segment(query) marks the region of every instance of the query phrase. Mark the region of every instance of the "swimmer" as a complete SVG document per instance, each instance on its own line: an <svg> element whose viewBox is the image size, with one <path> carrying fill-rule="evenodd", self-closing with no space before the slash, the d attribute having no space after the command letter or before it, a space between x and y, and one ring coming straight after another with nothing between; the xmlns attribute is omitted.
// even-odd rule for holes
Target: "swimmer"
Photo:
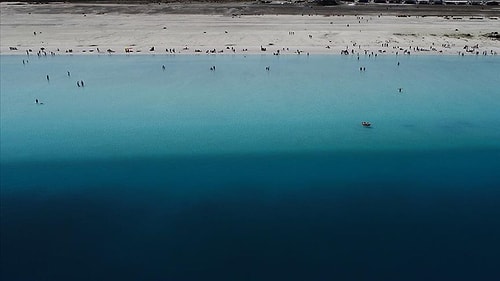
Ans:
<svg viewBox="0 0 500 281"><path fill-rule="evenodd" d="M165 70L166 69L165 65L162 65L162 70Z"/></svg>
<svg viewBox="0 0 500 281"><path fill-rule="evenodd" d="M48 81L50 81L49 75L46 75L47 82Z"/></svg>
<svg viewBox="0 0 500 281"><path fill-rule="evenodd" d="M71 76L70 71L67 71L67 76L70 77Z"/></svg>
<svg viewBox="0 0 500 281"><path fill-rule="evenodd" d="M78 80L76 83L78 87L81 87L80 82Z"/></svg>

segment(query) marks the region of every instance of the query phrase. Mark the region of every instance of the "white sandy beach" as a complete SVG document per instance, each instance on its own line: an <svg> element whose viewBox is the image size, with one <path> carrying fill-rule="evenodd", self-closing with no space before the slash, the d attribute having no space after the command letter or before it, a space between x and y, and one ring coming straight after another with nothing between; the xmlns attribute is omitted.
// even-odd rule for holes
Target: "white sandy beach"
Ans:
<svg viewBox="0 0 500 281"><path fill-rule="evenodd" d="M118 54L127 52L145 54L164 54L168 53L185 54L205 53L209 52L224 53L273 54L279 50L281 54L307 53L314 54L339 54L346 49L350 54L405 54L443 54L488 55L500 53L500 40L484 36L500 31L500 21L497 17L485 16L469 16L453 17L435 16L357 15L329 15L214 15L192 14L128 13L115 12L107 13L52 13L22 12L24 7L32 7L32 5L18 5L2 2L0 6L0 51L2 55L13 54L24 54L31 49L34 55L43 48L46 54L91 54L112 52ZM48 4L49 5L67 5L67 10L71 10L72 4Z"/></svg>

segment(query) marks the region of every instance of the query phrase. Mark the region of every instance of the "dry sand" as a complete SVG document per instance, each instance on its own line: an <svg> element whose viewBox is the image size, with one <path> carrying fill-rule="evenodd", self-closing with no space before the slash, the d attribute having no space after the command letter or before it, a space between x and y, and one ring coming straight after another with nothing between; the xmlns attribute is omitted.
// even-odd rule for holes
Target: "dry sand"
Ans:
<svg viewBox="0 0 500 281"><path fill-rule="evenodd" d="M60 3L39 5L1 2L0 7L0 54L25 54L30 48L35 55L43 48L46 54L88 54L107 53L110 49L116 54L124 54L127 48L131 53L150 54L172 53L175 48L175 54L218 53L267 53L294 54L298 52L314 54L339 54L344 50L356 54L374 53L379 54L448 54L483 55L500 54L500 39L493 37L500 32L500 11L493 8L482 10L472 7L469 12L463 8L454 12L449 10L441 16L434 10L399 10L391 6L372 6L368 9L345 6L328 10L311 9L309 14L304 13L304 7L286 7L278 13L274 6L262 15L262 5L256 8L251 5L238 3L233 5L201 4L186 5L174 4L125 5L115 4L76 4Z"/></svg>

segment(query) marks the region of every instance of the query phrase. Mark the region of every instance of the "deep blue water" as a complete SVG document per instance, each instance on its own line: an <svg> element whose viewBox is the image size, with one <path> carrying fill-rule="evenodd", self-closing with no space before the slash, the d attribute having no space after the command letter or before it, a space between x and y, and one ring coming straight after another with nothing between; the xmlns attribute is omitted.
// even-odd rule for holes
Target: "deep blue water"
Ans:
<svg viewBox="0 0 500 281"><path fill-rule="evenodd" d="M401 58L402 65L413 65L405 71L395 71L393 58L361 59L373 72L357 73L358 62L352 58L334 57L289 58L251 57L242 65L240 57L60 57L31 61L28 72L16 57L2 58L0 190L1 280L500 280L500 137L498 124L485 125L484 121L499 120L500 92L495 91L499 59L484 58L424 57ZM303 82L294 84L299 74L295 64L307 70L333 68L334 74L353 65L352 75L364 75L351 84L347 75L331 96L331 75L300 76ZM156 89L158 71L148 70L166 62L172 78L168 93ZM137 83L121 85L109 67L125 68L130 62L139 69L125 70ZM65 77L67 65L71 64L72 76L83 76L87 83L84 93L74 85L74 78ZM380 78L387 73L405 89L406 97L394 93L393 83ZM190 71L213 84L194 85L184 71ZM19 71L36 82L17 87ZM452 76L476 74L479 81L463 79L453 84ZM359 126L360 117L375 121L372 130ZM260 69L269 64L272 72L261 76L247 69ZM268 93L251 95L249 87L271 88ZM232 81L243 72L248 74L244 85ZM47 68L61 75L51 74L51 82L44 81ZM32 105L34 96L44 100L44 106ZM217 73L206 71L206 66L217 64ZM421 74L418 84L413 78L427 68L430 74ZM212 98L198 99L200 91ZM234 95L241 87L246 96ZM89 64L98 65L103 69L90 69ZM203 75L222 75L210 79ZM141 69L147 73L142 82ZM174 89L181 94L168 95Z"/></svg>

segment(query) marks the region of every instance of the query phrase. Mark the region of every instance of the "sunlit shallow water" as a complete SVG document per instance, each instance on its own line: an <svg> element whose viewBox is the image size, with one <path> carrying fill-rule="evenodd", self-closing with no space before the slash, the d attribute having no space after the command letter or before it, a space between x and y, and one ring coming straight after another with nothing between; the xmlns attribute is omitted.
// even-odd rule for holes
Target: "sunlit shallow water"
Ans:
<svg viewBox="0 0 500 281"><path fill-rule="evenodd" d="M500 97L500 61L497 57L405 56L352 57L348 56L111 56L1 57L1 155L1 273L4 280L212 280L425 280L494 280L499 276L500 224ZM361 121L371 121L372 128L361 127ZM85 87L76 86L83 79Z"/></svg>

